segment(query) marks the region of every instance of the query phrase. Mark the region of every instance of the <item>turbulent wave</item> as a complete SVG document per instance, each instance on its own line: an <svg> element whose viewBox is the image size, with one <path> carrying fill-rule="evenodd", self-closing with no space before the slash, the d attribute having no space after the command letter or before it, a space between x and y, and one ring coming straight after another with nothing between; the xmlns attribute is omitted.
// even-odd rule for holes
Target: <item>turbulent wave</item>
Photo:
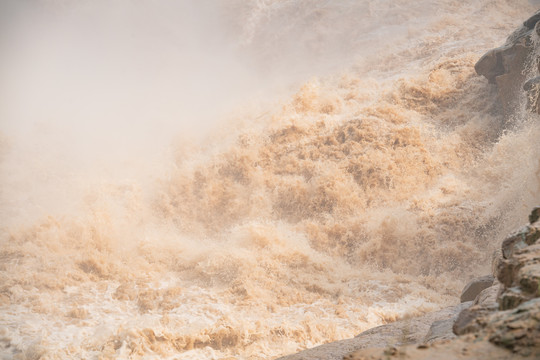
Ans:
<svg viewBox="0 0 540 360"><path fill-rule="evenodd" d="M204 140L194 140L188 124L172 129L164 121L158 137L161 141L174 129L184 131L173 140L169 155L157 160L139 148L107 169L71 163L87 157L66 158L65 149L79 149L75 136L68 142L42 123L34 136L15 131L18 113L44 123L43 114L4 111L5 125L0 140L3 216L0 256L0 345L3 358L38 359L116 358L225 359L229 358L268 359L326 342L350 337L370 327L433 310L454 302L468 276L487 271L488 255L504 235L518 225L540 197L540 121L523 111L504 119L493 86L475 74L473 66L484 51L500 44L535 8L523 1L486 0L468 4L452 1L276 1L232 1L219 6L207 1L194 8L207 18L203 26L218 26L229 47L218 46L225 63L215 67L220 57L204 62L201 69L223 81L219 87L205 77L199 87L209 86L215 96L230 100L229 84L238 76L243 88L235 93L239 100L251 92L249 104L238 106L222 122L207 122ZM51 11L61 18L103 9L98 3L38 2L40 11ZM203 106L189 108L190 119L214 105L212 98L190 97L181 84L150 83L160 95L178 87L178 101L202 100ZM150 8L149 2L119 4L137 14ZM231 79L217 74L234 62ZM9 85L22 87L26 83L11 75ZM144 121L133 142L138 144L145 133ZM176 7L159 10L193 11L186 5ZM156 55L175 54L156 45ZM157 95L149 100L152 106L164 105ZM187 48L194 53L205 50L188 42ZM17 68L5 61L1 74ZM167 33L182 33L171 21ZM112 136L111 144L132 148ZM101 152L93 141L84 150ZM81 104L94 101L89 92ZM113 126L104 129L113 133L120 130ZM138 115L131 110L121 116ZM127 100L144 100L134 95Z"/></svg>

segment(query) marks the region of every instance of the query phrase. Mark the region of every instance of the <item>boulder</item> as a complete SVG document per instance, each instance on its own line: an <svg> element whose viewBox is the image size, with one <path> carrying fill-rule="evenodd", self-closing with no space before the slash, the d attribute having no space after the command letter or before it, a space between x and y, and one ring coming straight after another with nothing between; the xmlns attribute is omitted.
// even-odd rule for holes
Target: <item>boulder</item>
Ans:
<svg viewBox="0 0 540 360"><path fill-rule="evenodd" d="M492 286L495 279L492 275L488 275L479 277L472 280L466 285L462 291L460 298L460 302L473 301L481 291Z"/></svg>

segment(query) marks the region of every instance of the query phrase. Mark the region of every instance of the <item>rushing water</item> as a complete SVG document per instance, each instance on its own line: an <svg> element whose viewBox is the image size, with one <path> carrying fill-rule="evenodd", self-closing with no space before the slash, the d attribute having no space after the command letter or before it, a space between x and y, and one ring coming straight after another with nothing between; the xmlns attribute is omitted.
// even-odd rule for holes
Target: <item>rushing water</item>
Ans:
<svg viewBox="0 0 540 360"><path fill-rule="evenodd" d="M1 131L0 136L0 353L3 359L269 359L329 341L349 338L371 327L455 303L465 280L488 271L490 253L508 231L523 223L531 207L540 201L540 122L521 111L504 120L493 86L474 72L473 65L486 50L502 44L508 34L535 10L534 4L521 0L435 1L383 0L135 1L4 1L0 7L0 96Z"/></svg>

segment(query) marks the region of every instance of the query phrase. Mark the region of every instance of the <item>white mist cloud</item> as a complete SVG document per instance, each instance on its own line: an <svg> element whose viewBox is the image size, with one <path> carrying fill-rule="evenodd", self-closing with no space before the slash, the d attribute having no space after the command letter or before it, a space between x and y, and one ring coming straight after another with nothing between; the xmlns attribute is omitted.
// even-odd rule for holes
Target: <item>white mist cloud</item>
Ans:
<svg viewBox="0 0 540 360"><path fill-rule="evenodd" d="M94 179L105 178L113 173L115 177L150 176L148 169L163 160L165 149L177 134L190 138L201 136L213 127L220 113L228 109L244 92L252 76L238 63L234 41L220 15L220 8L210 1L48 1L25 1L0 1L0 131L3 152L0 175L2 185L1 198L7 209L39 207L50 209L63 201L76 202L80 197L77 189Z"/></svg>
<svg viewBox="0 0 540 360"><path fill-rule="evenodd" d="M174 131L203 131L212 125L212 118L242 85L242 71L236 64L215 9L205 2L166 2L84 1L80 2L33 2L18 7L13 3L4 6L4 13L11 13L8 34L2 43L1 52L6 55L2 65L2 126L7 133L27 132L39 125L73 139L69 145L75 147L86 145L89 151L99 150L96 144L112 152L128 145L131 138L140 146L149 143L166 141Z"/></svg>

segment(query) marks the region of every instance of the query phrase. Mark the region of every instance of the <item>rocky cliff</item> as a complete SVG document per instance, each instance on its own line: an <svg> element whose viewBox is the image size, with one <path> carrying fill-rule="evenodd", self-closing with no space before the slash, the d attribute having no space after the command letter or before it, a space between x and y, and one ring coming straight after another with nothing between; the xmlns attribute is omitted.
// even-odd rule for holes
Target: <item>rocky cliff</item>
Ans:
<svg viewBox="0 0 540 360"><path fill-rule="evenodd" d="M475 66L476 73L486 77L490 83L496 84L499 100L507 116L519 112L522 100L527 98L529 109L538 113L540 109L538 100L540 81L538 74L540 64L538 60L538 50L536 45L540 40L540 10L527 20L509 36L504 45L489 51L479 59Z"/></svg>

